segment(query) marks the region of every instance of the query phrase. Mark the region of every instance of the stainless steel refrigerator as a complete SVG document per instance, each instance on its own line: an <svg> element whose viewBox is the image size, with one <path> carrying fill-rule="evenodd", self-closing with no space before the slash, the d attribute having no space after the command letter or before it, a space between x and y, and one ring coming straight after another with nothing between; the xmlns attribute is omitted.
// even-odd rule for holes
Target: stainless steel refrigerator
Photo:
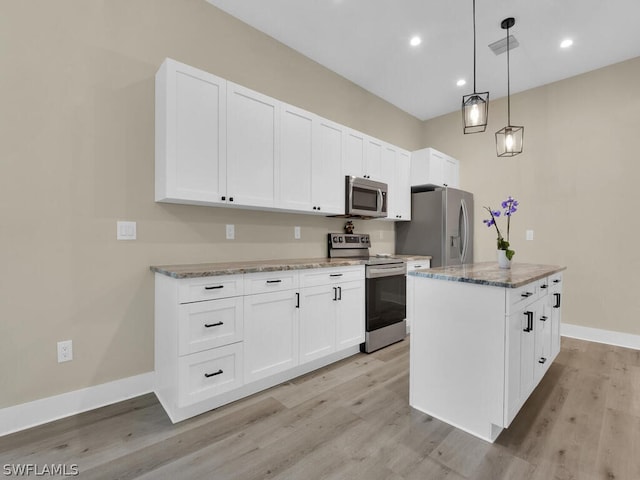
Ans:
<svg viewBox="0 0 640 480"><path fill-rule="evenodd" d="M472 193L450 188L439 188L427 191L420 191L420 187L412 187L411 222L396 222L396 253L414 255L432 255L431 267L466 264L473 262L473 197Z"/></svg>

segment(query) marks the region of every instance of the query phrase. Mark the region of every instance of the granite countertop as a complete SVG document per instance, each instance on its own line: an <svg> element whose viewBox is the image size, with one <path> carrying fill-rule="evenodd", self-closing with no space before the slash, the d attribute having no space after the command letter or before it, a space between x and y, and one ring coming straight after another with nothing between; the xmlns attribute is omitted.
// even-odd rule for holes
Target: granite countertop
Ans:
<svg viewBox="0 0 640 480"><path fill-rule="evenodd" d="M516 288L566 269L566 267L549 265L513 263L510 269L501 269L495 261L445 267L439 267L431 269L422 269L408 273L415 276L450 281L511 288Z"/></svg>
<svg viewBox="0 0 640 480"><path fill-rule="evenodd" d="M301 259L289 259L253 261L171 265L150 266L151 271L178 279L249 273L289 270L351 266L364 264L364 260L360 259L338 258L305 258ZM391 255L390 258L396 258L406 261L431 259L431 256Z"/></svg>
<svg viewBox="0 0 640 480"><path fill-rule="evenodd" d="M317 268L350 266L363 264L362 259L322 258L307 258L305 259L292 259L234 262L209 263L195 264L150 266L151 271L169 276L177 279L249 273Z"/></svg>

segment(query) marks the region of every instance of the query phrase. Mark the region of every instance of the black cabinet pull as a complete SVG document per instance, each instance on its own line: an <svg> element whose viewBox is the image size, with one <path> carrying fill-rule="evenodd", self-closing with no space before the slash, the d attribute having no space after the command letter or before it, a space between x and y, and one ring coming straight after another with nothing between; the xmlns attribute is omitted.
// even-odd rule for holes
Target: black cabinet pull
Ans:
<svg viewBox="0 0 640 480"><path fill-rule="evenodd" d="M313 206L313 210L316 210L318 208L315 206Z"/></svg>
<svg viewBox="0 0 640 480"><path fill-rule="evenodd" d="M320 206L318 206L317 209L319 212L321 210Z"/></svg>
<svg viewBox="0 0 640 480"><path fill-rule="evenodd" d="M541 357L538 362L541 364L543 364L548 360L544 357Z"/></svg>
<svg viewBox="0 0 640 480"><path fill-rule="evenodd" d="M222 321L217 322L212 324L205 324L203 325L207 328L215 327L216 326L220 326L224 324Z"/></svg>
<svg viewBox="0 0 640 480"><path fill-rule="evenodd" d="M339 291L339 293L338 300L342 300L342 289L339 285L339 287L337 287Z"/></svg>
<svg viewBox="0 0 640 480"><path fill-rule="evenodd" d="M233 196L232 198L231 196L229 199L230 202L233 202L234 200Z"/></svg>
<svg viewBox="0 0 640 480"><path fill-rule="evenodd" d="M542 322L547 322L545 321L549 318L546 316L541 316L540 319Z"/></svg>
<svg viewBox="0 0 640 480"><path fill-rule="evenodd" d="M226 196L222 196L221 199L223 201L227 200L226 199Z"/></svg>
<svg viewBox="0 0 640 480"><path fill-rule="evenodd" d="M554 293L554 296L556 300L556 304L552 307L555 308L560 308L561 304L561 294L559 293Z"/></svg>
<svg viewBox="0 0 640 480"><path fill-rule="evenodd" d="M527 298L531 296L532 295L534 294L531 292L526 292L522 294L521 293L521 297Z"/></svg>
<svg viewBox="0 0 640 480"><path fill-rule="evenodd" d="M330 274L330 277L340 277L344 275L341 273L336 273L334 274Z"/></svg>
<svg viewBox="0 0 640 480"><path fill-rule="evenodd" d="M547 289L548 287L548 285L546 284L544 284L539 287L542 289Z"/></svg>
<svg viewBox="0 0 640 480"><path fill-rule="evenodd" d="M338 300L337 295L337 291L338 293L337 287L332 287L334 291L334 296L333 301L337 301Z"/></svg>
<svg viewBox="0 0 640 480"><path fill-rule="evenodd" d="M528 311L523 313L527 316L527 327L522 330L525 332L531 332L533 329L533 312Z"/></svg>
<svg viewBox="0 0 640 480"><path fill-rule="evenodd" d="M224 288L224 285L217 285L215 286L204 286L205 290L211 290L220 289Z"/></svg>
<svg viewBox="0 0 640 480"><path fill-rule="evenodd" d="M300 293L296 292L296 307L294 308L300 308Z"/></svg>
<svg viewBox="0 0 640 480"><path fill-rule="evenodd" d="M207 378L209 378L218 375L223 374L223 370L221 369L220 369L216 372L210 373L206 373L203 375Z"/></svg>
<svg viewBox="0 0 640 480"><path fill-rule="evenodd" d="M557 283L556 284L561 282L561 281L560 279L557 279L553 280L553 283Z"/></svg>
<svg viewBox="0 0 640 480"><path fill-rule="evenodd" d="M283 281L280 279L276 279L278 280L267 280L266 283L269 284L281 283Z"/></svg>

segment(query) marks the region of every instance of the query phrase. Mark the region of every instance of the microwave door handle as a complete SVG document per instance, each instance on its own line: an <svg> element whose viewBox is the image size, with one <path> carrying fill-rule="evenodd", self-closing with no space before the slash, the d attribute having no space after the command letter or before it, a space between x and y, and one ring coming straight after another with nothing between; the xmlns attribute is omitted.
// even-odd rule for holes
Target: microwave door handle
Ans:
<svg viewBox="0 0 640 480"><path fill-rule="evenodd" d="M377 190L378 199L377 214L380 215L382 214L383 202L383 196L382 191L379 187Z"/></svg>

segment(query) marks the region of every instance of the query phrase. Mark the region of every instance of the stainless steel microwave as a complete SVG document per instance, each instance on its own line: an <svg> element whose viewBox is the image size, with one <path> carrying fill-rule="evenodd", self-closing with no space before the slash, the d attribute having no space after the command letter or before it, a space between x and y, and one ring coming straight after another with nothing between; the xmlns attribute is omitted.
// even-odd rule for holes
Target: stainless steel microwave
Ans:
<svg viewBox="0 0 640 480"><path fill-rule="evenodd" d="M386 183L379 182L359 177L350 176L346 176L346 208L345 213L347 216L362 217L373 217L378 218L383 217L387 217L387 197L388 187Z"/></svg>

